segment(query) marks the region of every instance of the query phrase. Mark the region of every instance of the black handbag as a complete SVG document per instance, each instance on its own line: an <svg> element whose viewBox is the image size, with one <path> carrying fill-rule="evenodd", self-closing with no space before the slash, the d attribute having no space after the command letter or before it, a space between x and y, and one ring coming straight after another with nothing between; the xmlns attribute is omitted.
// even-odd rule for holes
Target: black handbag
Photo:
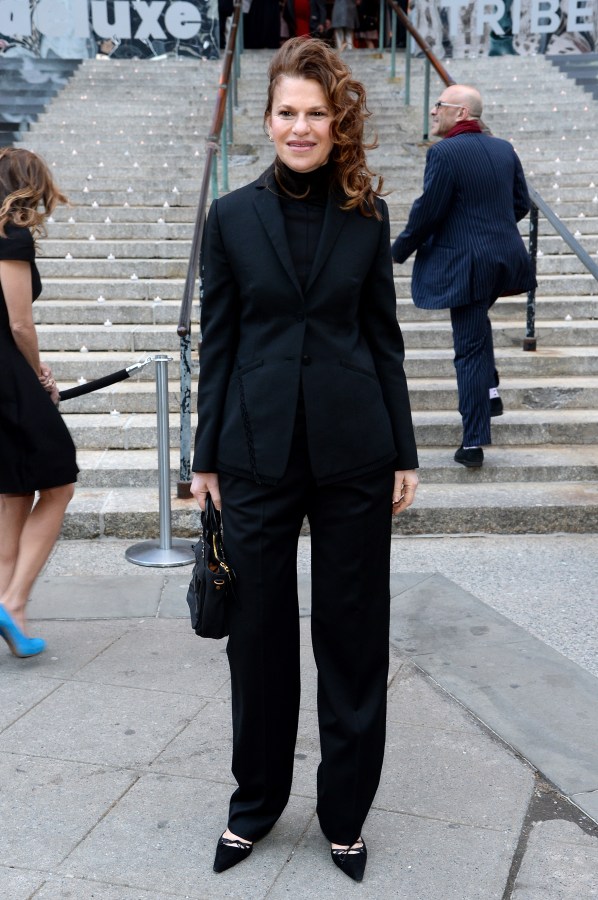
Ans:
<svg viewBox="0 0 598 900"><path fill-rule="evenodd" d="M196 560L187 594L192 626L197 636L218 639L228 635L228 613L229 607L235 596L235 573L226 560L224 552L222 520L220 512L216 509L209 493L206 497L205 511L201 513L202 534L194 548Z"/></svg>

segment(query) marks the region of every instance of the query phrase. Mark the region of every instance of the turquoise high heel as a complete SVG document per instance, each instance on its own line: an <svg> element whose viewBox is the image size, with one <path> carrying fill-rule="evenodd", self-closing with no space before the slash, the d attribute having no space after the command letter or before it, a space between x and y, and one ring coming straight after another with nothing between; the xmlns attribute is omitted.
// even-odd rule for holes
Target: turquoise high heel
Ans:
<svg viewBox="0 0 598 900"><path fill-rule="evenodd" d="M21 631L3 606L0 605L0 635L7 643L11 651L16 657L23 658L31 657L39 654L46 649L46 642L40 638L29 638Z"/></svg>

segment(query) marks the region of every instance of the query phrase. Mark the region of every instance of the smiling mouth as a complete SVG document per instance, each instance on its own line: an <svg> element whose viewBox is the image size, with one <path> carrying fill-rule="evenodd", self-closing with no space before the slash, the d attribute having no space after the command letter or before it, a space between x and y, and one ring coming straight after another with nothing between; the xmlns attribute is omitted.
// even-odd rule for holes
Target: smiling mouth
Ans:
<svg viewBox="0 0 598 900"><path fill-rule="evenodd" d="M308 142L294 141L292 142L288 142L287 146L293 149L304 150L308 150L316 146L313 142Z"/></svg>

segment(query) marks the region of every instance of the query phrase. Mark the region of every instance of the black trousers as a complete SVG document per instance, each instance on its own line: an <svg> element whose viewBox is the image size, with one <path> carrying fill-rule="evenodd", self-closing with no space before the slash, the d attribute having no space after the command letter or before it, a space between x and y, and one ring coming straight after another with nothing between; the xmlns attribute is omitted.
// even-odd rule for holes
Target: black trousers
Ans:
<svg viewBox="0 0 598 900"><path fill-rule="evenodd" d="M227 651L231 670L233 733L233 773L239 785L231 797L228 826L232 832L248 840L257 840L270 830L285 808L291 789L300 697L297 544L304 516L309 517L312 549L312 641L318 673L318 710L321 756L317 780L317 811L323 832L330 842L349 844L359 836L379 783L385 741L389 635L389 571L393 474L391 466L346 482L317 486L311 473L303 423L299 414L287 474L275 487L220 473L226 552L237 574L238 601L232 611Z"/></svg>

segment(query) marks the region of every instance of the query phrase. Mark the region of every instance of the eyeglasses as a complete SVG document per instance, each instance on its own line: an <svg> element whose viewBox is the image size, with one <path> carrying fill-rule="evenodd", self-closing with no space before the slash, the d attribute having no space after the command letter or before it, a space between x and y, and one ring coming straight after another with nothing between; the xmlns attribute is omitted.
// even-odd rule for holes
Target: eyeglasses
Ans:
<svg viewBox="0 0 598 900"><path fill-rule="evenodd" d="M433 109L437 111L442 107L451 107L460 109L461 108L467 108L460 104L454 104L442 101L438 101L433 105Z"/></svg>

